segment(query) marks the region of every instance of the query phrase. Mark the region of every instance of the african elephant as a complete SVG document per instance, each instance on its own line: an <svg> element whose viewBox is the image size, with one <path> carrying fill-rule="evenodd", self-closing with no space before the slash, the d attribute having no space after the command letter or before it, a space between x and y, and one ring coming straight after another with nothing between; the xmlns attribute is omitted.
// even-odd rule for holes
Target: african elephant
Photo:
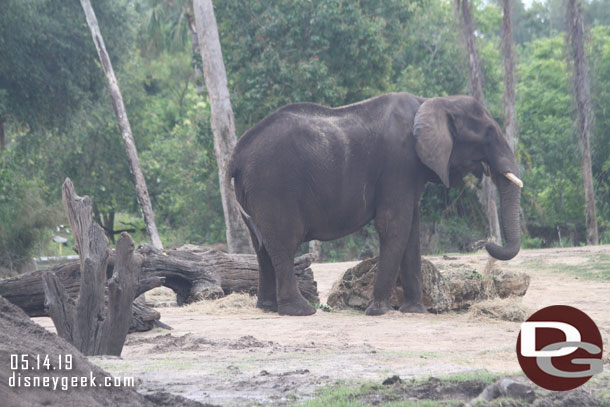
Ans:
<svg viewBox="0 0 610 407"><path fill-rule="evenodd" d="M495 258L505 260L513 258L520 248L519 208L521 183L517 161L500 128L486 109L471 96L455 96L426 99L406 93L390 93L343 107L329 108L311 103L290 104L269 115L245 133L237 143L227 169L228 180L234 179L235 192L242 216L248 226L260 267L257 307L285 315L310 315L316 311L299 292L293 269L294 254L300 244L312 240L328 241L350 234L374 219L380 242L380 261L371 304L366 311L366 315L381 315L389 310L389 296L400 269L405 301L399 309L403 312L426 312L422 303L419 228L419 201L427 181L441 182L447 187L457 182L468 172L481 176L484 171L489 172L500 193L502 226L506 243L503 247L489 242L485 248Z"/></svg>

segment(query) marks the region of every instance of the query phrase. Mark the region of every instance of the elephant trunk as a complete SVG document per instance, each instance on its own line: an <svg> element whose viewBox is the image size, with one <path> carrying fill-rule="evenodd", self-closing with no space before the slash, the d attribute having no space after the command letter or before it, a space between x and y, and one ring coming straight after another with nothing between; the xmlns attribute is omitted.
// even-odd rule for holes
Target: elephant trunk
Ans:
<svg viewBox="0 0 610 407"><path fill-rule="evenodd" d="M510 260L518 254L521 242L520 235L519 213L520 207L520 187L517 185L504 179L496 179L495 180L500 193L501 213L501 223L505 244L502 246L492 243L486 244L486 249L491 256L499 260Z"/></svg>

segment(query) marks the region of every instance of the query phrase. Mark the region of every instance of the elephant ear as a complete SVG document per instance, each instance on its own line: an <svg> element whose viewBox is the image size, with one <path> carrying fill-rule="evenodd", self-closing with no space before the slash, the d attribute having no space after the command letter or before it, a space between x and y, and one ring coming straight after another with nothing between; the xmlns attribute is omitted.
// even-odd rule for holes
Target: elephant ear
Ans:
<svg viewBox="0 0 610 407"><path fill-rule="evenodd" d="M422 162L436 173L446 187L449 187L449 161L453 146L453 141L451 131L452 126L451 117L445 106L443 106L443 100L439 98L433 98L424 102L419 108L414 119L414 132L416 152Z"/></svg>

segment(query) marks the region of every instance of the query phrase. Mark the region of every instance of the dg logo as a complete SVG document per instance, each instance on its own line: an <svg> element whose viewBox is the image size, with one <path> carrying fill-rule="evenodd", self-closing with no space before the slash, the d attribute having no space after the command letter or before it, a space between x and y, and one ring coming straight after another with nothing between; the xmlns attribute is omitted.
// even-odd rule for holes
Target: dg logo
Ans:
<svg viewBox="0 0 610 407"><path fill-rule="evenodd" d="M557 305L544 308L533 314L527 321L522 324L516 347L517 354L520 365L527 377L536 384L546 389L556 391L564 391L573 389L585 383L594 375L603 371L602 355L603 351L603 344L600 332L594 322L583 312L573 307L561 305Z"/></svg>

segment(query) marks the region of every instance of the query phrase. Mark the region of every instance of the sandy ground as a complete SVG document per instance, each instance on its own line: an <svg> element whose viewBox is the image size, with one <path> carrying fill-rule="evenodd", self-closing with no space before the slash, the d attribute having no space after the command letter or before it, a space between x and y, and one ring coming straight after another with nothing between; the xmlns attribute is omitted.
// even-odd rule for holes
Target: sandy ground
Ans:
<svg viewBox="0 0 610 407"><path fill-rule="evenodd" d="M311 396L318 387L338 381L380 380L396 374L404 378L472 371L482 369L499 373L520 371L514 350L520 323L484 319L474 320L467 314L421 315L404 314L394 311L380 317L368 317L356 311L323 312L307 317L284 317L247 307L244 311L211 314L203 307L188 308L168 307L160 309L163 321L173 327L172 331L158 330L130 335L121 358L96 357L91 360L118 376L135 376L141 379L139 388L144 391L168 391L201 401L225 406L240 405L292 405L297 400ZM527 271L531 277L530 287L522 302L533 311L554 304L572 305L584 311L598 324L604 339L607 364L610 333L610 282L584 280L571 273L558 271L560 267L590 264L601 254L610 254L610 245L588 248L524 250L513 260L501 263L499 267ZM326 298L334 281L348 268L357 263L312 264L322 300ZM441 257L425 256L437 265L447 262L465 263L482 272L487 258L485 253L473 255L456 255L456 260L445 260ZM38 322L52 330L52 323L46 318L37 318ZM150 297L163 297L168 292L158 291Z"/></svg>

